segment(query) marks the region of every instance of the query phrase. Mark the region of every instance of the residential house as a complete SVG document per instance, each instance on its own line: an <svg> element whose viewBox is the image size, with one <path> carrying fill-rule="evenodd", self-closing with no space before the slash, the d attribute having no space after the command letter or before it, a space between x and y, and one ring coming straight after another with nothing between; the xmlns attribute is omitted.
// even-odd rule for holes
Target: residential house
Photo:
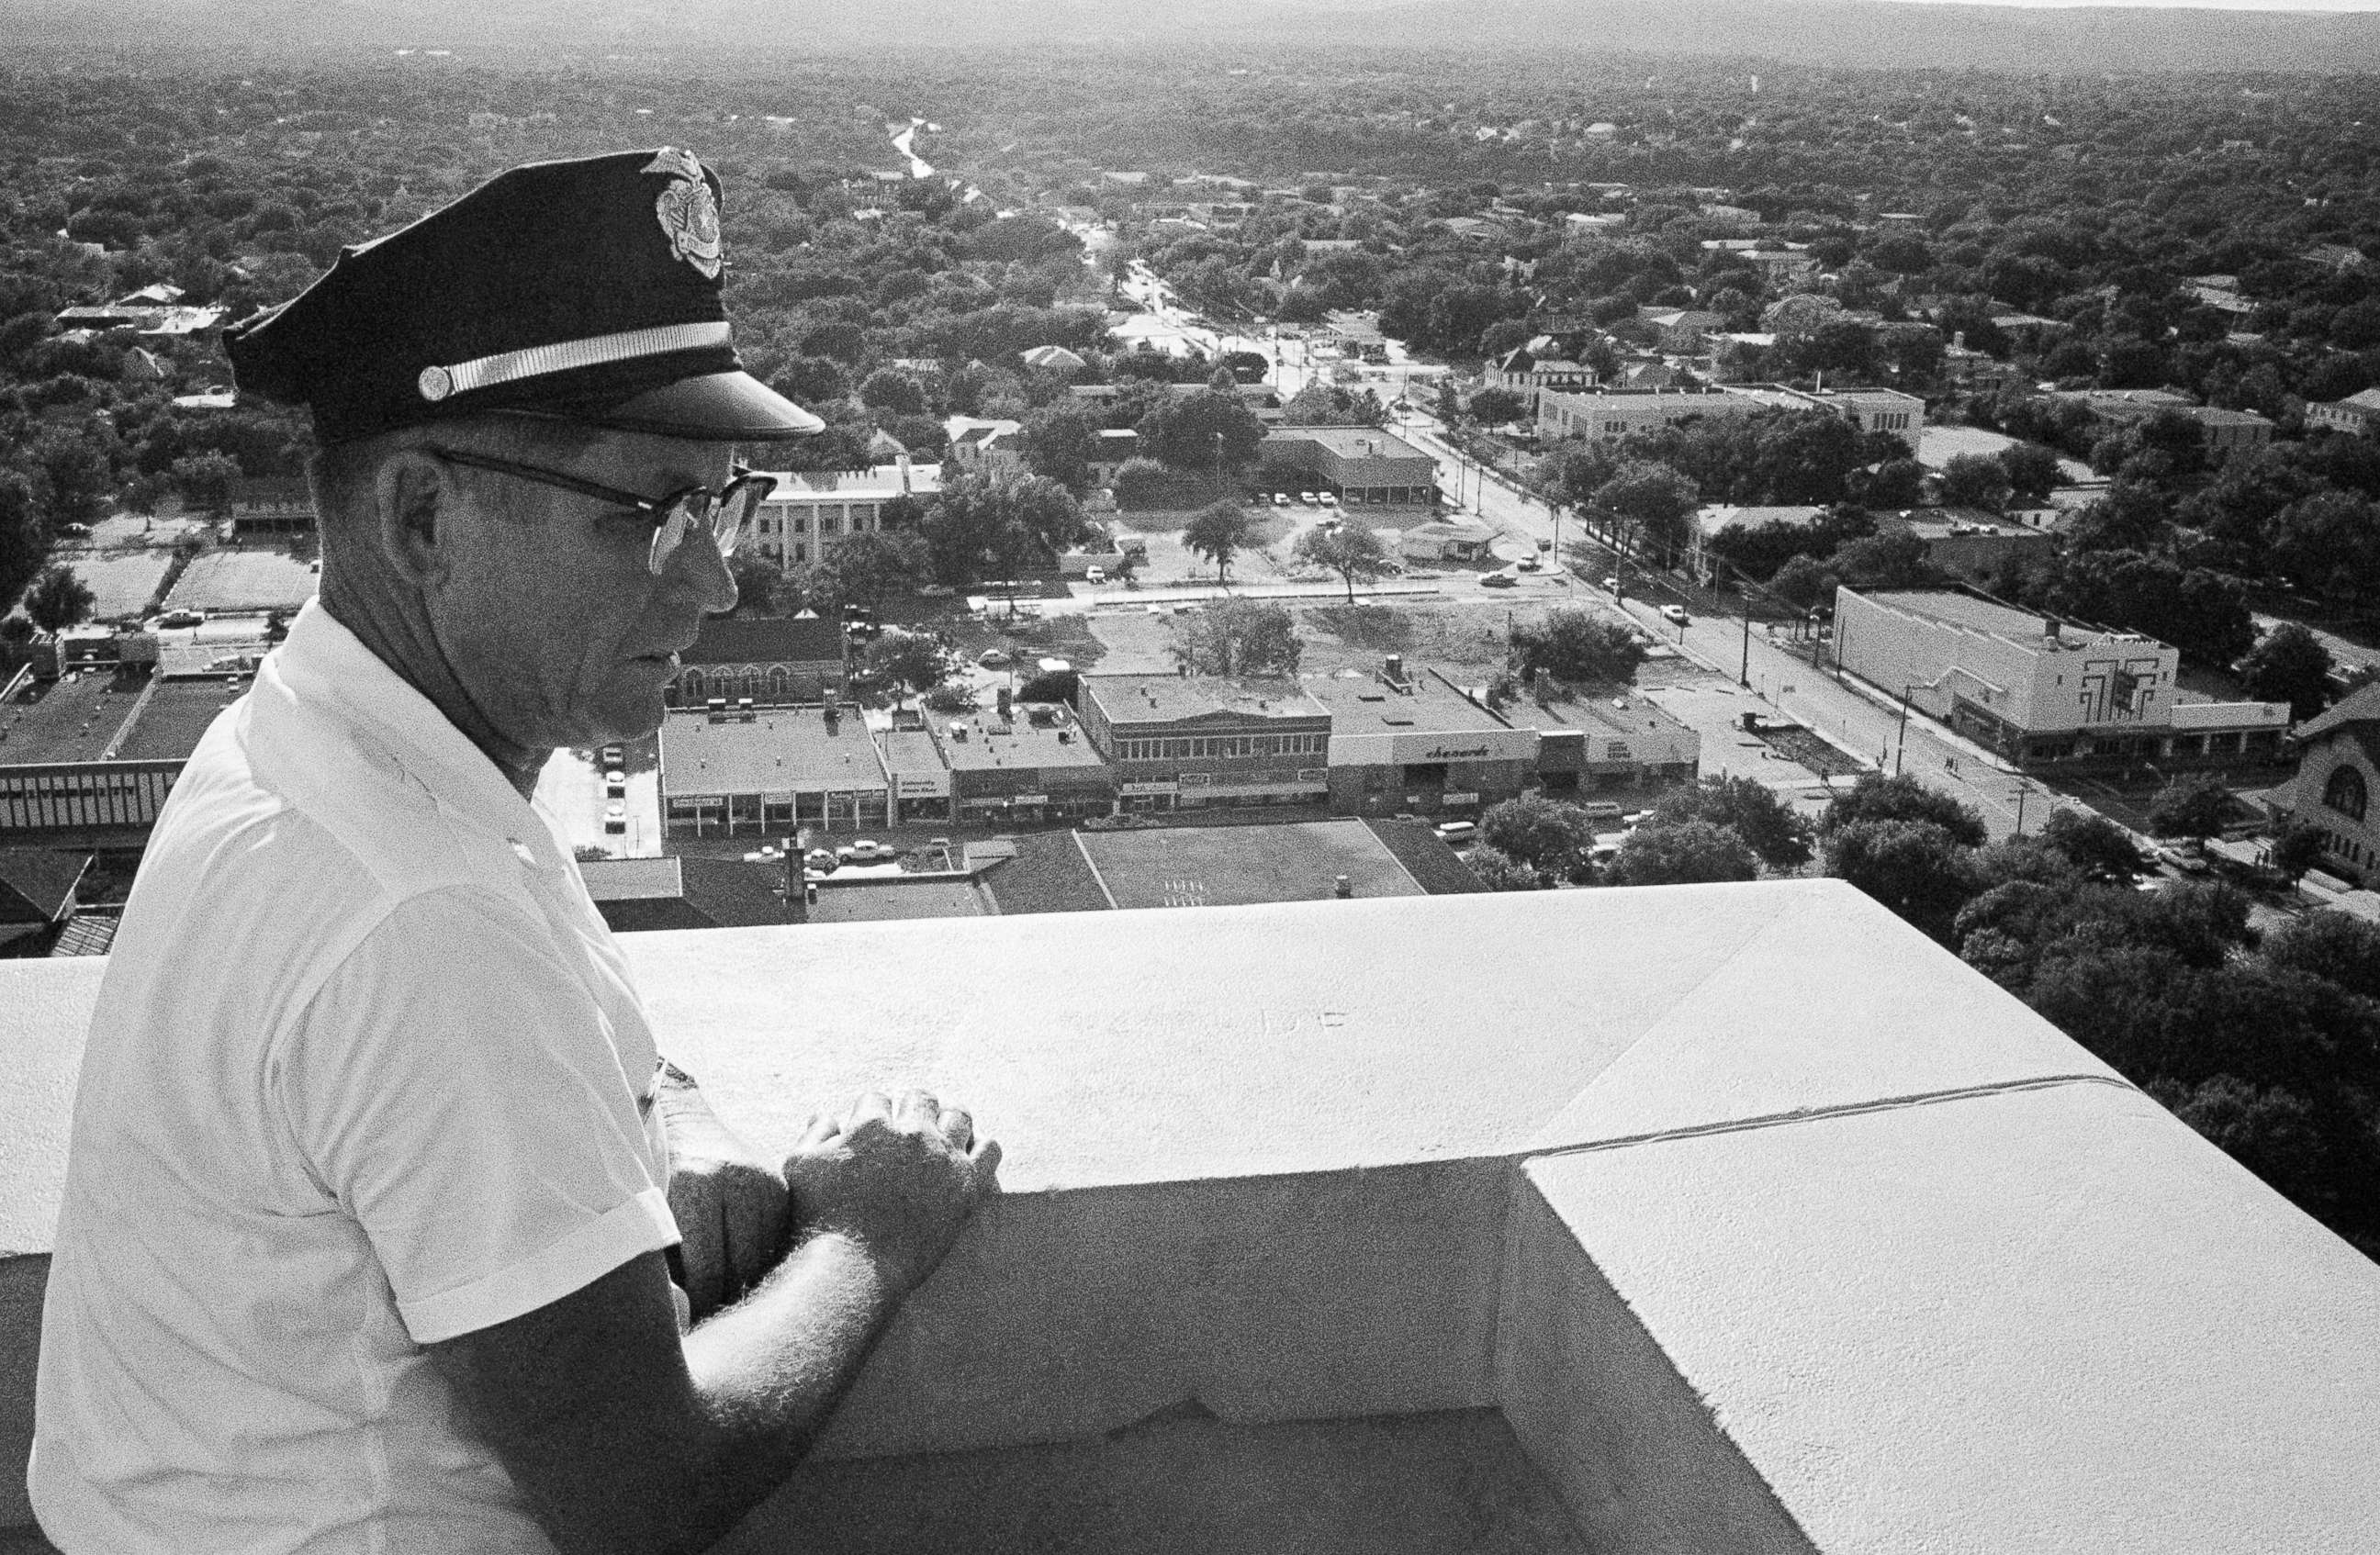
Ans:
<svg viewBox="0 0 2380 1555"><path fill-rule="evenodd" d="M2367 437L2380 435L2380 387L2360 391L2340 401L2307 403L2304 421L2309 428L2322 428Z"/></svg>
<svg viewBox="0 0 2380 1555"><path fill-rule="evenodd" d="M946 462L961 473L995 478L1022 473L1025 467L1023 423L1010 419L979 419L953 415L943 422L948 442Z"/></svg>
<svg viewBox="0 0 2380 1555"><path fill-rule="evenodd" d="M1725 326L1725 319L1721 315L1705 310L1668 308L1639 307L1638 319L1655 329L1659 348L1670 353L1693 354L1700 352L1707 336Z"/></svg>

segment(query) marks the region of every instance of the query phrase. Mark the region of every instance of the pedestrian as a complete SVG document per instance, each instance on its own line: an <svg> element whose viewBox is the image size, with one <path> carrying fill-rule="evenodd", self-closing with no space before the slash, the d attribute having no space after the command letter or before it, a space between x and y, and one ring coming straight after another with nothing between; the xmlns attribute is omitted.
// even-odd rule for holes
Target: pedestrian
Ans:
<svg viewBox="0 0 2380 1555"><path fill-rule="evenodd" d="M321 450L310 471L322 535L321 589L183 768L124 910L89 1032L43 1317L30 1492L48 1538L67 1551L650 1549L709 1547L787 1477L895 1311L994 1187L998 1155L964 1112L918 1091L819 1112L780 1169L737 1140L657 1047L629 967L590 901L560 824L530 798L552 753L650 736L682 649L736 597L726 564L771 484L731 464L730 445L808 436L820 422L740 370L722 296L719 180L689 153L669 149L517 167L400 232L344 254L307 292L226 334L240 392L308 408Z"/></svg>

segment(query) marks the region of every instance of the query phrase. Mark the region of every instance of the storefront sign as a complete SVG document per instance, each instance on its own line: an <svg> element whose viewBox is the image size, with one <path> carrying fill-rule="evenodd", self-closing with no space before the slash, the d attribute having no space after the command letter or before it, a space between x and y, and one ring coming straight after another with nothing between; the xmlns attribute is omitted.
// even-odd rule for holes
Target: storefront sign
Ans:
<svg viewBox="0 0 2380 1555"><path fill-rule="evenodd" d="M1145 796L1172 794L1179 792L1179 785L1172 781L1136 782L1127 781L1120 785L1122 793L1126 796Z"/></svg>
<svg viewBox="0 0 2380 1555"><path fill-rule="evenodd" d="M1333 734L1329 749L1329 761L1333 767L1492 761L1536 762L1538 753L1539 731L1528 729L1501 729L1454 733Z"/></svg>

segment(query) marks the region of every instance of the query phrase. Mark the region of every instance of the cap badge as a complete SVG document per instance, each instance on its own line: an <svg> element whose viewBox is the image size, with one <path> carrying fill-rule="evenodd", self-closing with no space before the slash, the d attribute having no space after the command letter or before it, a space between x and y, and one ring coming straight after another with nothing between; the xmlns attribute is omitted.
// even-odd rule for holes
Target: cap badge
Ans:
<svg viewBox="0 0 2380 1555"><path fill-rule="evenodd" d="M685 260L707 279L716 279L721 270L722 251L719 208L700 163L690 152L669 147L639 172L668 174L673 179L655 202L657 216L677 259Z"/></svg>

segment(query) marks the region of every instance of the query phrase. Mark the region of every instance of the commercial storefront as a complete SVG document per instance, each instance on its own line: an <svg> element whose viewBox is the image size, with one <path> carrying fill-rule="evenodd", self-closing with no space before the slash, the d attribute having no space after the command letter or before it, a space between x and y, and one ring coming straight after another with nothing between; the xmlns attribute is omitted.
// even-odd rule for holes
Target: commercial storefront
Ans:
<svg viewBox="0 0 2380 1555"><path fill-rule="evenodd" d="M1308 692L1330 709L1333 723L1327 766L1331 809L1342 814L1470 813L1517 796L1530 788L1540 745L1536 729L1510 726L1475 704L1434 670L1409 671L1394 657L1372 676L1307 681Z"/></svg>
<svg viewBox="0 0 2380 1555"><path fill-rule="evenodd" d="M829 832L852 832L885 826L890 815L890 784L877 749L857 709L782 707L725 713L672 713L661 731L661 786L665 828L671 836L787 836L805 826Z"/></svg>
<svg viewBox="0 0 2380 1555"><path fill-rule="evenodd" d="M1329 797L1327 763L1330 736L1330 712L1294 681L1232 677L1086 676L1081 681L1081 723L1092 744L1113 768L1119 803L1127 812L1322 804Z"/></svg>

